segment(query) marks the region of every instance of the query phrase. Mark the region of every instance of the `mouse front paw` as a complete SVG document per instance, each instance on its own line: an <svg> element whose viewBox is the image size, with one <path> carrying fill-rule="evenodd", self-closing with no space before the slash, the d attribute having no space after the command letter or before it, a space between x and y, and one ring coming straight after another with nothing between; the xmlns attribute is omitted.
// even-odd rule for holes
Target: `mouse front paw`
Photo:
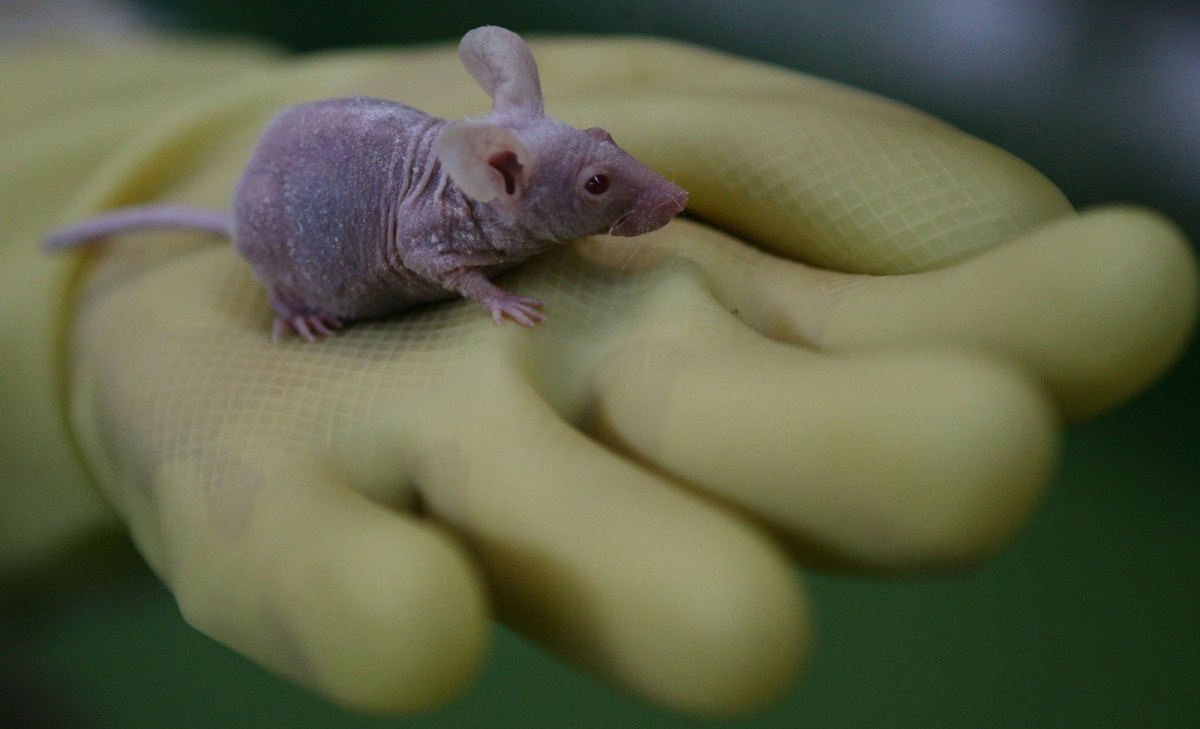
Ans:
<svg viewBox="0 0 1200 729"><path fill-rule="evenodd" d="M491 315L498 326L506 317L525 327L532 327L545 318L545 314L540 311L544 306L543 302L535 298L519 296L502 289L493 283L477 268L465 267L451 270L436 279L440 284L449 290L457 291L465 297L479 302Z"/></svg>
<svg viewBox="0 0 1200 729"><path fill-rule="evenodd" d="M520 296L498 289L481 303L488 310L497 325L502 324L505 317L510 319L525 327L532 327L545 318L545 314L541 310L544 306L543 302L534 298Z"/></svg>

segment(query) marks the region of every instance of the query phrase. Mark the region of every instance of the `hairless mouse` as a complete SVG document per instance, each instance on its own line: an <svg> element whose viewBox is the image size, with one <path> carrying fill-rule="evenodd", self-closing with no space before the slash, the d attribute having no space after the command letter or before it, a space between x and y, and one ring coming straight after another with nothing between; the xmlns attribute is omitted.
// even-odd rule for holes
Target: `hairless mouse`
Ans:
<svg viewBox="0 0 1200 729"><path fill-rule="evenodd" d="M465 67L491 97L493 107L484 118L447 121L394 102L370 98L331 99L289 107L270 121L236 186L230 213L167 204L126 207L55 231L45 238L44 248L54 250L122 232L148 228L185 228L229 236L265 288L276 314L273 330L276 339L292 331L309 340L335 333L350 321L390 314L418 304L460 295L478 301L499 324L507 317L528 328L544 318L542 301L504 291L489 277L557 244L589 234L635 236L660 228L686 207L686 193L631 157L601 128L579 130L545 116L538 74L533 55L518 34L489 25L468 32L459 43L459 55Z"/></svg>

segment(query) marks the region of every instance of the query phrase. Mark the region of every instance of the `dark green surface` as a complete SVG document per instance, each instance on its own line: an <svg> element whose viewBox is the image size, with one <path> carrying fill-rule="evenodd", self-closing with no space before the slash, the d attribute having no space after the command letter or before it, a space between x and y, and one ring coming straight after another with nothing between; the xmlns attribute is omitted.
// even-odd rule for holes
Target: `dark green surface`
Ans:
<svg viewBox="0 0 1200 729"><path fill-rule="evenodd" d="M1200 353L1194 345L1184 365L1132 406L1068 431L1062 465L1042 510L1012 548L976 572L920 581L873 581L809 576L818 624L818 645L807 681L770 712L722 727L1199 727L1200 721ZM273 677L185 626L167 593L146 572L117 572L0 613L0 729L16 727L489 727L680 727L697 725L630 701L569 671L503 629L481 681L461 702L434 716L409 722L366 719L346 714ZM907 75L880 41L890 15L847 35L848 20L813 11L771 12L785 6L763 2L639 3L534 2L500 8L480 3L342 2L333 20L319 0L273 5L216 0L165 0L191 27L261 34L296 48L448 38L485 21L523 30L643 31L685 37L801 67L909 100L1017 153L1050 175L1077 204L1134 199L1166 210L1198 238L1196 188L1166 173L1134 143L1137 133L1103 135L1107 110L1124 108L1117 82L1072 76L1065 81L1113 92L1081 107L1078 93L1036 115L1030 98L996 99L989 89L967 84L946 95L935 78ZM833 8L837 3L801 3L788 7ZM1094 52L1116 53L1121 48L1100 42ZM40 710L36 724L17 716Z"/></svg>

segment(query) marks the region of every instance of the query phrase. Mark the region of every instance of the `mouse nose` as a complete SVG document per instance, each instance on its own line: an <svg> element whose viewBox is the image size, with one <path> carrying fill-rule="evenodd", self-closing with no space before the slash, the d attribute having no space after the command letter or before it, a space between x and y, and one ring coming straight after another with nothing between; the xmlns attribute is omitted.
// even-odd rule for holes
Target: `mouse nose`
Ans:
<svg viewBox="0 0 1200 729"><path fill-rule="evenodd" d="M684 211L687 205L688 195L686 191L674 185L671 185L671 191L669 196L674 206L674 214L678 214Z"/></svg>
<svg viewBox="0 0 1200 729"><path fill-rule="evenodd" d="M649 229L656 229L665 225L674 217L686 208L688 196L685 190L664 180L662 186L644 191L641 196L645 200L639 200L639 208L647 211L647 221L653 226Z"/></svg>
<svg viewBox="0 0 1200 729"><path fill-rule="evenodd" d="M687 192L663 179L658 184L644 189L635 197L632 213L627 215L610 231L614 236L637 236L663 227L674 217L685 209L687 202Z"/></svg>

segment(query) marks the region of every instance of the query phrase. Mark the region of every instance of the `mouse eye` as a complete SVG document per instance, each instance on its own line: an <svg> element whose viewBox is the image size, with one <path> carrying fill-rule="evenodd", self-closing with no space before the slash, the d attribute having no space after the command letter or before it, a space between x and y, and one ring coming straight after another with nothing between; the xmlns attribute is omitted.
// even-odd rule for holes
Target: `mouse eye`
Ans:
<svg viewBox="0 0 1200 729"><path fill-rule="evenodd" d="M596 174L589 178L584 185L584 189L592 195L601 195L609 188L609 181L606 175L600 174Z"/></svg>

